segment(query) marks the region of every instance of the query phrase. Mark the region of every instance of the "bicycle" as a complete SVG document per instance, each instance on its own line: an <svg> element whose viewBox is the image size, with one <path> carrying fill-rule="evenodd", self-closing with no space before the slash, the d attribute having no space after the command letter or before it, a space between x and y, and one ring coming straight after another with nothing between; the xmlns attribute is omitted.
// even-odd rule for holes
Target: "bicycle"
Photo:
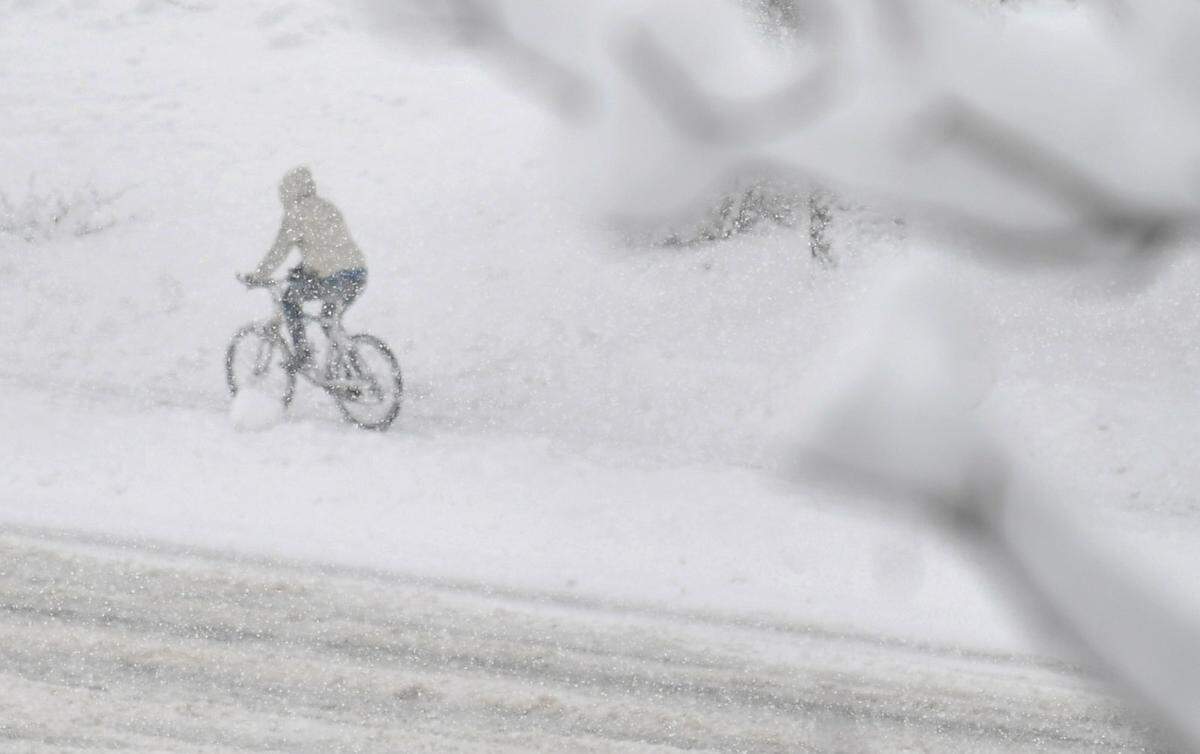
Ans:
<svg viewBox="0 0 1200 754"><path fill-rule="evenodd" d="M260 288L270 292L276 310L271 318L246 324L235 332L226 352L226 378L230 394L235 397L242 386L255 385L278 397L286 408L292 401L298 374L326 392L332 397L346 420L363 429L386 430L399 414L403 385L399 363L388 346L380 339L368 334L348 335L343 328L340 310L328 318L304 312L305 322L317 322L325 336L325 357L323 365L319 366L315 357L307 367L292 369L295 351L287 336L283 308L283 286L280 280L254 281L238 277L249 289Z"/></svg>

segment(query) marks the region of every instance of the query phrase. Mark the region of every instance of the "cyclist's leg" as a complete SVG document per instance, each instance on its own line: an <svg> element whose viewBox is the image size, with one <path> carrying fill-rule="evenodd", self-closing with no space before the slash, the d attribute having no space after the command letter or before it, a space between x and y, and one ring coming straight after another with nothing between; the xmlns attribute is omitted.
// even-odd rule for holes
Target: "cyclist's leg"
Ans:
<svg viewBox="0 0 1200 754"><path fill-rule="evenodd" d="M337 322L346 309L354 302L365 287L366 281L366 269L357 268L340 271L321 280L321 297L323 301L322 318L330 323Z"/></svg>
<svg viewBox="0 0 1200 754"><path fill-rule="evenodd" d="M331 328L340 327L342 315L355 300L365 286L366 272L363 268L340 271L321 280L322 313L321 318L322 326L334 347L344 347L343 339L332 334Z"/></svg>
<svg viewBox="0 0 1200 754"><path fill-rule="evenodd" d="M315 274L302 266L297 266L290 271L288 277L289 283L282 297L282 307L289 332L296 350L295 366L302 365L310 359L311 351L305 331L302 315L302 304L306 301L322 298L320 280Z"/></svg>

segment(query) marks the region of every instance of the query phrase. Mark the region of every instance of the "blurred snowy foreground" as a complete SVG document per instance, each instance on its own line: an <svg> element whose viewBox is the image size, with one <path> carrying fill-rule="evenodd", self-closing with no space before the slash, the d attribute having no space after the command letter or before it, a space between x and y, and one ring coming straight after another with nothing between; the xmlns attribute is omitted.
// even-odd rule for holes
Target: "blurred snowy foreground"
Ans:
<svg viewBox="0 0 1200 754"><path fill-rule="evenodd" d="M930 395L991 431L1044 486L1074 528L1182 605L1196 602L1200 528L1200 260L1181 254L1141 291L1114 295L1098 279L982 267L906 243L904 225L849 206L835 208L836 270L813 264L803 229L766 231L712 245L669 249L632 242L599 221L580 184L599 161L592 144L468 56L421 37L381 39L343 2L115 2L93 5L50 0L8 4L0 34L0 192L0 630L0 749L60 751L102 745L151 750L673 750L1142 750L1143 726L1074 665L1081 658L1043 639L948 534L911 517L885 515L844 492L797 485L787 472L800 416L816 401L889 395L927 420ZM311 164L320 189L341 206L370 263L370 285L346 323L393 343L406 373L406 406L389 434L364 433L341 423L326 398L304 385L287 417L253 401L230 408L221 363L229 334L268 307L232 279L260 258L277 226L276 179L297 162ZM902 457L952 459L963 447L949 441ZM864 331L880 342L844 359L835 354ZM955 305L922 293L922 283L956 290ZM857 358L890 361L893 384Z"/></svg>

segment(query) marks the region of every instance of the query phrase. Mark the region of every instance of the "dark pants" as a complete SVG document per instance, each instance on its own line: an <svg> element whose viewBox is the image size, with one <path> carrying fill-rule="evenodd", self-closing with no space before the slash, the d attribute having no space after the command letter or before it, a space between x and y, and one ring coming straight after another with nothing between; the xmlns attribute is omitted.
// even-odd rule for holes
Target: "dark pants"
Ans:
<svg viewBox="0 0 1200 754"><path fill-rule="evenodd" d="M327 277L320 277L314 272L302 266L297 266L288 273L288 285L282 297L282 306L290 333L296 348L297 357L301 360L306 359L310 352L302 317L302 305L305 301L319 300L323 302L321 317L328 320L336 320L357 297L366 285L367 273L363 268L341 270Z"/></svg>

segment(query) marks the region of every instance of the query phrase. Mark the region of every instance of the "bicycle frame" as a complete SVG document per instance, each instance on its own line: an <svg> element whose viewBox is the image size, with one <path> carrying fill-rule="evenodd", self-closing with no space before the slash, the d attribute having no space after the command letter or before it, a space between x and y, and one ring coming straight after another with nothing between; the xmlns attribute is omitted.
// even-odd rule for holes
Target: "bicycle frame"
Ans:
<svg viewBox="0 0 1200 754"><path fill-rule="evenodd" d="M335 376L336 368L340 365L345 354L350 353L349 340L341 321L343 310L339 307L331 318L302 311L301 319L307 322L317 322L326 338L325 359L321 370L298 370L296 373L315 385L327 390L333 390L342 386ZM283 308L284 285L276 279L249 287L267 289L272 299L275 311L268 323L274 332L279 345L284 348L289 358L294 357L296 350L286 326L286 315Z"/></svg>
<svg viewBox="0 0 1200 754"><path fill-rule="evenodd" d="M291 340L284 305L284 281L255 279L239 276L239 280L249 288L266 288L271 296L274 310L273 316L250 323L238 330L226 351L226 378L231 394L236 396L240 380L236 363L239 346L247 336L252 336L259 349L254 359L252 378L260 379L277 368L287 377L279 392L285 406L291 402L297 374L331 396L347 420L365 429L386 430L399 414L403 383L398 360L385 342L367 333L347 334L340 320L345 307L335 305L330 316L301 312L302 323L317 322L325 336L325 354L321 366L292 369L296 354L295 344ZM276 355L284 359L282 365L275 361Z"/></svg>

